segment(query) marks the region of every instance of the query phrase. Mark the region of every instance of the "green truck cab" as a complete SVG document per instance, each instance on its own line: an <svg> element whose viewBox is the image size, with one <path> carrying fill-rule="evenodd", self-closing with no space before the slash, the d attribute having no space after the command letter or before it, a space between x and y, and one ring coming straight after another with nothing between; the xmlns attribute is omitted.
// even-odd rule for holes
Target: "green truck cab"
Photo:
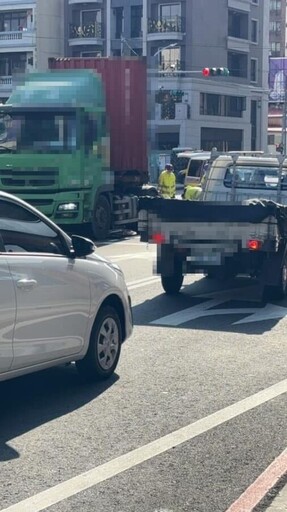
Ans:
<svg viewBox="0 0 287 512"><path fill-rule="evenodd" d="M104 81L99 73L87 69L52 70L46 73L33 73L26 76L23 84L16 86L6 104L0 108L0 183L1 189L17 195L39 209L51 219L65 228L71 225L92 224L94 236L98 239L106 238L111 229L137 223L137 196L142 192L143 179L138 179L137 187L119 186L119 177L115 186L115 171L110 164L110 153L111 143L117 144L116 140L111 142ZM127 153L130 148L117 145L116 149Z"/></svg>

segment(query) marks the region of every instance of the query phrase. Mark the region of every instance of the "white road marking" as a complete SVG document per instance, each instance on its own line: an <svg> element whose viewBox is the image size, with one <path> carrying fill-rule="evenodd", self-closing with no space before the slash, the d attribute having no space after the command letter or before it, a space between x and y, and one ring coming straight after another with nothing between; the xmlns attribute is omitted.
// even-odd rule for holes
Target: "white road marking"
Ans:
<svg viewBox="0 0 287 512"><path fill-rule="evenodd" d="M77 476L39 493L7 508L3 509L0 512L40 512L58 503L126 471L167 451L195 438L196 437L272 400L287 392L287 379L284 380L238 402L220 410L208 416L157 439L151 442Z"/></svg>
<svg viewBox="0 0 287 512"><path fill-rule="evenodd" d="M221 299L217 299L211 300L183 310L177 312L158 319L150 323L154 325L177 326L196 319L208 316L214 316L236 314L251 314L252 312L256 312L259 308L241 308L215 309L211 309L227 301L223 298Z"/></svg>
<svg viewBox="0 0 287 512"><path fill-rule="evenodd" d="M252 322L257 322L274 319L278 319L287 317L287 308L285 307L278 306L273 304L267 304L265 307L258 310L255 313L248 317L236 322L232 325L251 323Z"/></svg>
<svg viewBox="0 0 287 512"><path fill-rule="evenodd" d="M155 256L155 254L148 251L145 252L131 253L130 253L119 255L111 256L107 256L108 259L114 262L122 261L130 259L153 259Z"/></svg>
<svg viewBox="0 0 287 512"><path fill-rule="evenodd" d="M150 276L152 277L137 280L132 282L127 283L127 286L129 290L133 290L138 288L152 284L159 281L159 276Z"/></svg>

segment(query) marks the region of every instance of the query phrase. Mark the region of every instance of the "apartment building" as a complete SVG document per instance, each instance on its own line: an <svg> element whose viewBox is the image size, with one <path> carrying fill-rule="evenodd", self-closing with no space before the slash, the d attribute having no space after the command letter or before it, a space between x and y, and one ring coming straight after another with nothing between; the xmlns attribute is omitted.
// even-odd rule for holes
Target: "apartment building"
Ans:
<svg viewBox="0 0 287 512"><path fill-rule="evenodd" d="M5 102L9 96L12 90L13 82L21 74L35 70L43 70L47 69L48 63L48 58L52 56L62 56L65 50L64 13L66 0L0 0L0 102Z"/></svg>
<svg viewBox="0 0 287 512"><path fill-rule="evenodd" d="M206 149L216 146L221 150L259 149L267 147L268 81L269 2L262 0L176 0L99 0L89 1L69 0L69 56L83 56L142 55L146 57L149 77L149 125L152 154L169 154L171 147L184 146ZM229 67L230 76L204 78L201 73L203 67Z"/></svg>
<svg viewBox="0 0 287 512"><path fill-rule="evenodd" d="M286 1L282 0L270 0L270 5L269 35L270 53L269 51L271 57L282 57L286 55L286 33L287 11L287 6Z"/></svg>

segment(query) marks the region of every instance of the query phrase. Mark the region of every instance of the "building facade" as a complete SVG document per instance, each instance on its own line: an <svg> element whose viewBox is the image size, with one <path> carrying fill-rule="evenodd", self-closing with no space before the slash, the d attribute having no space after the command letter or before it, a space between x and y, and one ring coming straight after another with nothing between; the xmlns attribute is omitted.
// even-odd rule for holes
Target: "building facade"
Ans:
<svg viewBox="0 0 287 512"><path fill-rule="evenodd" d="M69 46L68 55L85 57L98 56L143 55L147 60L149 83L149 123L151 151L156 154L169 154L172 147L181 146L208 149L216 145L220 150L261 149L267 148L269 24L269 3L262 0L165 0L98 0L90 1L68 0ZM227 67L230 71L230 77L204 78L201 73L203 67Z"/></svg>
<svg viewBox="0 0 287 512"><path fill-rule="evenodd" d="M286 32L287 12L287 8L286 1L280 0L270 0L269 6L270 6L269 34L270 54L271 57L284 57L286 54Z"/></svg>
<svg viewBox="0 0 287 512"><path fill-rule="evenodd" d="M0 0L0 102L5 102L9 96L12 90L13 82L20 75L35 70L43 70L47 69L48 63L48 58L52 56L62 56L65 51L65 39L64 26L65 4L66 0L8 0Z"/></svg>

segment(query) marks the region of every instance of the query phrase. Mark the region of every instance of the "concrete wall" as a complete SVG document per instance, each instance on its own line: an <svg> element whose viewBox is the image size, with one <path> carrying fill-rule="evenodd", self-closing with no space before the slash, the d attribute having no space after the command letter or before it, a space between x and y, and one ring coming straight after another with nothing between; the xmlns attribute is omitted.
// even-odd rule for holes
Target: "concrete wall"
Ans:
<svg viewBox="0 0 287 512"><path fill-rule="evenodd" d="M65 51L65 24L64 20L65 0L37 0L35 19L36 29L36 66L39 71L45 71L48 67L48 61L49 57L60 57L64 55Z"/></svg>

